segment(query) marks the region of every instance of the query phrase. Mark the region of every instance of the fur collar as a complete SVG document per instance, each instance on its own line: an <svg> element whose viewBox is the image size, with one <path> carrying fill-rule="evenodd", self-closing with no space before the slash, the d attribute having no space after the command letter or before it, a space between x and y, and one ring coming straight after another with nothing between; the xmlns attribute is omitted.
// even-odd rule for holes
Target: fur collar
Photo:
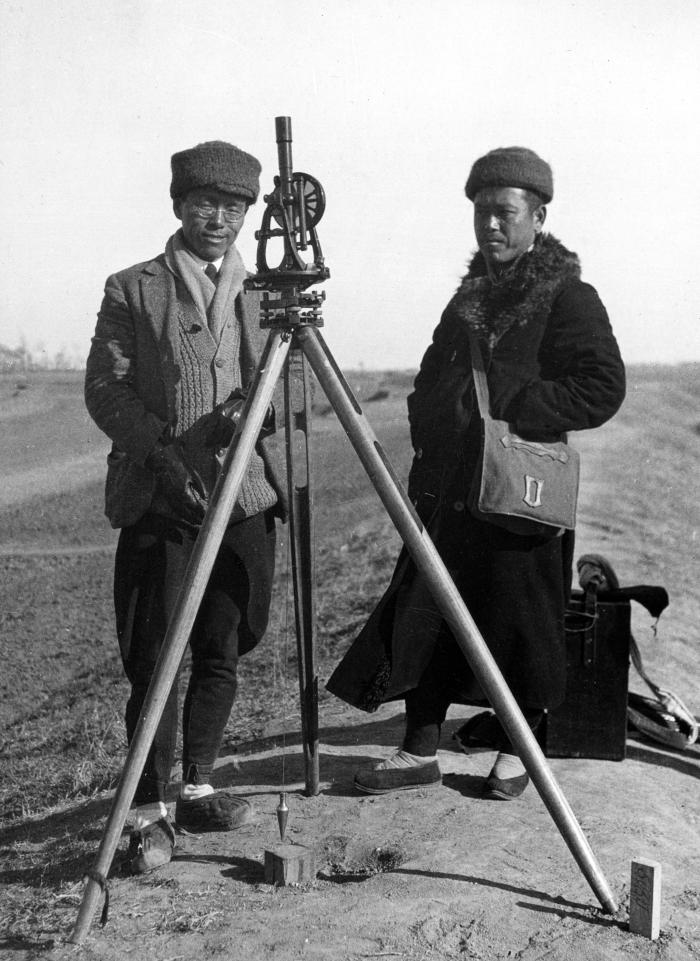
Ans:
<svg viewBox="0 0 700 961"><path fill-rule="evenodd" d="M481 253L477 252L471 261L467 272L453 298L452 306L469 327L493 349L505 332L514 325L525 326L540 312L548 312L558 292L567 282L580 278L580 263L577 255L568 250L551 234L539 234L531 250L520 258L496 284L488 278L485 261Z"/></svg>

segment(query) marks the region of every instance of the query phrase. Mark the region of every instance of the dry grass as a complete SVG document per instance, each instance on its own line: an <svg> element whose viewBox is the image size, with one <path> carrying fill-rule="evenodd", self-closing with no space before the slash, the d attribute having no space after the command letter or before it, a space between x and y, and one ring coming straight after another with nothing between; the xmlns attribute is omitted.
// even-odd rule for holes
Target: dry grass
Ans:
<svg viewBox="0 0 700 961"><path fill-rule="evenodd" d="M102 481L81 488L30 500L17 507L0 510L0 563L4 569L0 606L0 655L5 666L0 711L0 824L32 816L68 800L92 797L116 784L126 752L122 719L127 690L115 642L111 601L114 534L102 515ZM324 677L365 618L390 573L398 543L361 468L334 417L315 425L311 441L315 459L314 479L316 531L318 658L320 676ZM298 723L295 640L286 529L280 527L275 608L265 643L242 661L240 695L226 733L227 748L264 733L271 724ZM81 374L36 374L20 397L12 396L12 379L0 379L0 409L13 464L32 466L42 457L46 464L95 436L82 407ZM373 426L405 473L407 462L403 406L411 375L374 372L349 376L351 387L361 399L386 394L381 403L368 402ZM273 684L274 699L259 696Z"/></svg>
<svg viewBox="0 0 700 961"><path fill-rule="evenodd" d="M227 918L227 913L218 905L220 900L219 893L208 886L203 889L193 890L176 890L164 914L157 923L156 931L159 935L171 933L200 933L213 926L222 925Z"/></svg>

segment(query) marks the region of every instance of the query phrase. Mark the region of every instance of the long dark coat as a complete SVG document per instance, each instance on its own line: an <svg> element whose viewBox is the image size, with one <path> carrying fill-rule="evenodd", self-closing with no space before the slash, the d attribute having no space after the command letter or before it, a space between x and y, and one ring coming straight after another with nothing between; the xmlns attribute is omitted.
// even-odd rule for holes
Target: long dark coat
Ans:
<svg viewBox="0 0 700 961"><path fill-rule="evenodd" d="M414 452L408 491L520 707L555 708L566 693L563 621L571 585L574 532L548 539L513 534L472 517L466 507L479 453L481 431L471 372L468 327L475 331L485 347L492 416L508 421L514 431L533 440L565 439L567 431L594 428L609 419L623 402L625 387L624 369L606 311L593 287L581 281L578 259L551 236L544 236L518 266L510 283L496 287L488 280L482 256L477 253L464 280L443 315L422 362L407 404ZM416 687L446 627L422 580L404 550L391 583L365 627L334 672L327 685L330 692L367 711ZM460 693L451 699L480 704L484 700L465 666Z"/></svg>

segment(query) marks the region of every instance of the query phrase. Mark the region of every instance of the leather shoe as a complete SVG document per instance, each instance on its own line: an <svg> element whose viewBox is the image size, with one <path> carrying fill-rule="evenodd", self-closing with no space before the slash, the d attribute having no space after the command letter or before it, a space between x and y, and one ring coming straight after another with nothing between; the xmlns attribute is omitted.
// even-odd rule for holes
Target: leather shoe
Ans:
<svg viewBox="0 0 700 961"><path fill-rule="evenodd" d="M169 819L162 818L139 830L134 830L131 835L126 861L126 865L132 874L144 874L170 862L175 846L175 834Z"/></svg>
<svg viewBox="0 0 700 961"><path fill-rule="evenodd" d="M218 791L197 799L188 800L177 797L175 812L175 821L178 826L197 833L235 830L251 820L253 811L251 804L244 798Z"/></svg>
<svg viewBox="0 0 700 961"><path fill-rule="evenodd" d="M429 787L441 784L442 778L437 761L431 761L426 764L397 768L364 768L357 771L354 781L355 789L361 792L372 794L381 794L397 791Z"/></svg>
<svg viewBox="0 0 700 961"><path fill-rule="evenodd" d="M483 793L483 797L487 799L504 800L512 800L516 799L522 795L529 783L529 777L527 773L507 779L500 779L495 777L492 772L486 780Z"/></svg>

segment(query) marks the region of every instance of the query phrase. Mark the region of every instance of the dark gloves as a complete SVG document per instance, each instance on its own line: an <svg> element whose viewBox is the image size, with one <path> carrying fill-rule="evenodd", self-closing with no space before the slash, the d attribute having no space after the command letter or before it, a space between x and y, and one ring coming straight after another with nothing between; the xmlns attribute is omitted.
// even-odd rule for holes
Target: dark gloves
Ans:
<svg viewBox="0 0 700 961"><path fill-rule="evenodd" d="M196 472L190 469L184 459L180 448L175 444L164 446L159 442L145 460L146 467L154 472L159 492L165 497L168 503L178 517L195 526L201 524L206 508L206 497L202 483Z"/></svg>
<svg viewBox="0 0 700 961"><path fill-rule="evenodd" d="M227 448L230 444L236 429L238 421L247 398L248 392L246 388L236 388L223 403L218 405L207 418L208 428L205 438L205 445L210 448L222 449ZM275 421L274 408L270 405L260 431L259 438L264 438L275 431Z"/></svg>

